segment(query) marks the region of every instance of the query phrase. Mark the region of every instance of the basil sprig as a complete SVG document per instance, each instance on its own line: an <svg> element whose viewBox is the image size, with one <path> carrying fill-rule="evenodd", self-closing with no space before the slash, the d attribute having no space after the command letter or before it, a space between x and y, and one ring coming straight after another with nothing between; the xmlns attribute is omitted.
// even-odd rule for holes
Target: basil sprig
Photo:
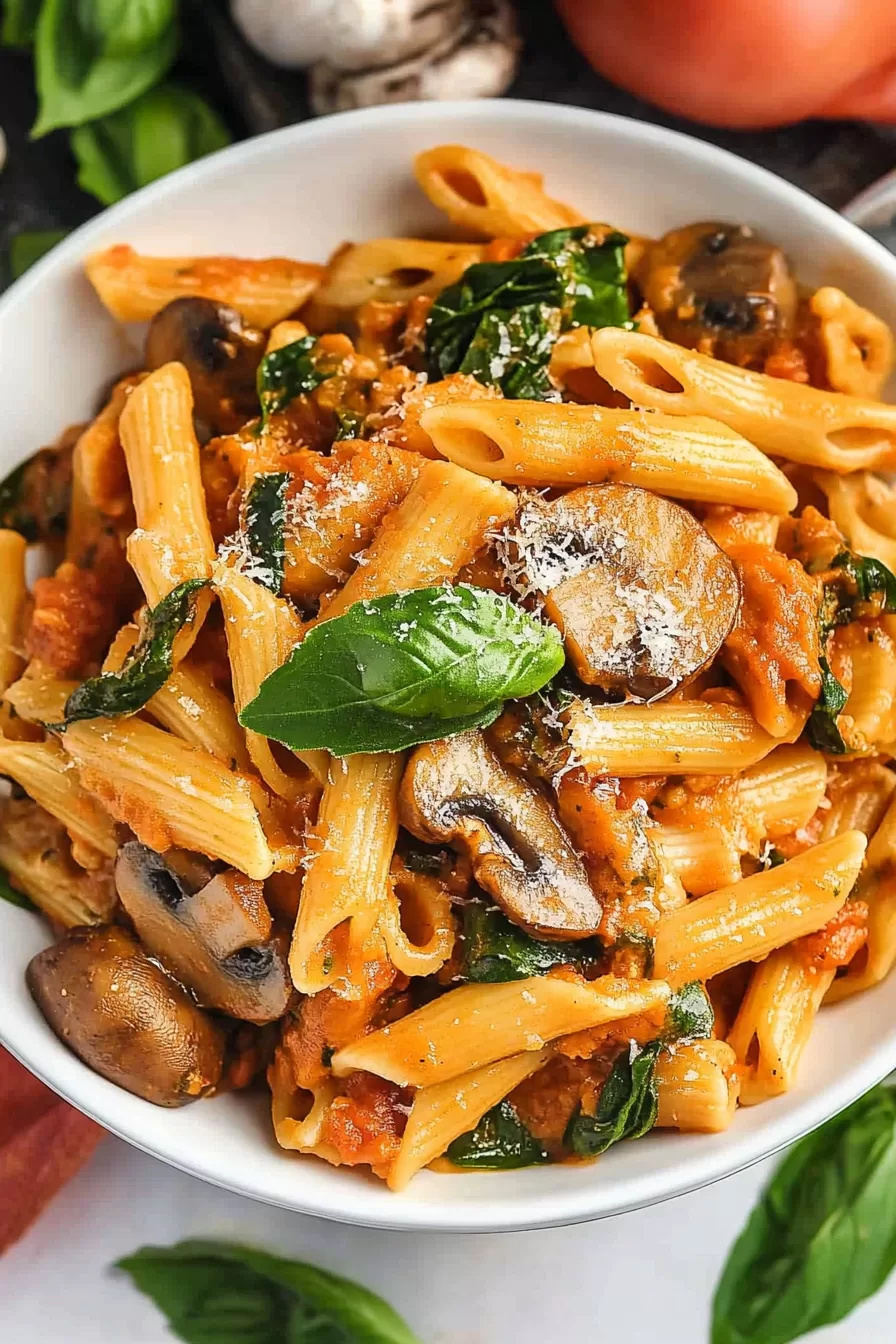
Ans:
<svg viewBox="0 0 896 1344"><path fill-rule="evenodd" d="M446 1154L450 1162L459 1167L484 1170L513 1170L550 1161L550 1156L522 1122L512 1104L505 1100L499 1103L485 1114L474 1129L460 1136L449 1145Z"/></svg>
<svg viewBox="0 0 896 1344"><path fill-rule="evenodd" d="M798 1144L789 1153L776 1172L730 1254L714 1297L711 1344L787 1344L807 1333L839 1321L882 1286L896 1263L896 1090L880 1085Z"/></svg>
<svg viewBox="0 0 896 1344"><path fill-rule="evenodd" d="M544 399L556 395L547 370L554 344L561 331L581 324L595 327L630 325L624 252L627 237L614 231L598 241L587 224L539 235L511 261L477 263L467 269L459 281L445 289L434 302L425 327L425 347L430 376L441 379L454 371L472 375L484 384L499 386L507 398Z"/></svg>
<svg viewBox="0 0 896 1344"><path fill-rule="evenodd" d="M145 1247L117 1262L117 1267L129 1274L137 1288L149 1297L166 1317L172 1334L189 1344L421 1344L418 1338L387 1302L361 1285L311 1265L225 1242L196 1240L182 1242L170 1247Z"/></svg>
<svg viewBox="0 0 896 1344"><path fill-rule="evenodd" d="M655 1070L662 1048L670 1043L710 1038L713 1027L713 1010L703 985L697 980L682 987L670 1000L665 1029L662 1034L639 1050L633 1046L618 1057L601 1091L595 1113L591 1115L580 1106L572 1113L564 1138L565 1145L580 1157L596 1157L614 1144L623 1140L643 1137L657 1123L658 1097Z"/></svg>
<svg viewBox="0 0 896 1344"><path fill-rule="evenodd" d="M461 585L423 589L355 603L341 616L315 626L283 665L264 681L256 698L239 714L242 725L297 750L324 748L340 756L363 752L392 752L489 724L496 719L506 699L526 697L547 682L565 661L559 632L540 623L504 597L483 589Z"/></svg>
<svg viewBox="0 0 896 1344"><path fill-rule="evenodd" d="M297 396L310 393L333 373L319 367L314 355L316 338L309 335L269 353L260 362L257 375L257 389L262 413L260 429L264 429L271 415L282 410Z"/></svg>
<svg viewBox="0 0 896 1344"><path fill-rule="evenodd" d="M142 614L140 637L119 671L104 673L86 680L73 691L66 702L63 723L49 726L61 731L74 722L101 717L127 716L138 712L167 681L173 671L173 646L177 634L194 615L197 593L208 584L206 579L186 580L176 587L152 609Z"/></svg>
<svg viewBox="0 0 896 1344"><path fill-rule="evenodd" d="M274 593L279 594L283 584L285 561L286 490L291 476L288 472L272 472L258 475L253 481L244 506L243 526L250 558L250 576Z"/></svg>
<svg viewBox="0 0 896 1344"><path fill-rule="evenodd" d="M595 938L572 942L543 941L533 937L514 924L497 908L490 908L479 902L471 902L464 908L462 937L463 965L463 978L476 983L490 983L505 982L542 974L559 965L592 966L599 959L602 950Z"/></svg>

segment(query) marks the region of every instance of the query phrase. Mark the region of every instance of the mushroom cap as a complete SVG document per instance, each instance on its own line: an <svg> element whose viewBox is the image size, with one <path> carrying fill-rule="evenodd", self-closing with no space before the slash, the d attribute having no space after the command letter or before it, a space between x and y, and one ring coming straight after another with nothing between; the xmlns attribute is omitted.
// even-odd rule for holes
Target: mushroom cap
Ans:
<svg viewBox="0 0 896 1344"><path fill-rule="evenodd" d="M132 933L115 925L70 929L59 943L34 956L26 972L27 984L41 1012L57 1036L87 1065L104 1077L154 1104L170 1107L183 1106L211 1092L220 1080L223 1064L223 1036L216 1024L174 980L146 955Z"/></svg>
<svg viewBox="0 0 896 1344"><path fill-rule="evenodd" d="M262 895L262 884L232 869L217 874L195 892L161 855L134 840L120 847L115 867L116 884L123 905L132 920L144 946L180 979L204 1005L241 1020L261 1024L276 1020L286 1011L291 993L284 949L279 938L272 935L272 920Z"/></svg>
<svg viewBox="0 0 896 1344"><path fill-rule="evenodd" d="M603 912L581 860L547 797L515 771L504 766L479 732L468 732L417 748L410 759L400 789L400 822L420 840L453 844L469 852L476 881L499 904L509 918L537 937L560 940L585 938L596 933Z"/></svg>

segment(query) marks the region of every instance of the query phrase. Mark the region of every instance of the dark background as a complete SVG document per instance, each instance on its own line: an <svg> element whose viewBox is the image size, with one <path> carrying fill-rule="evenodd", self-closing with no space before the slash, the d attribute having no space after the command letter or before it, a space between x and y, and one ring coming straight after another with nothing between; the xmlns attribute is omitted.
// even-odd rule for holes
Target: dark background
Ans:
<svg viewBox="0 0 896 1344"><path fill-rule="evenodd" d="M781 129L757 132L714 130L668 115L613 85L592 71L569 41L548 0L521 0L519 7L525 44L520 72L507 96L572 104L609 111L683 130L725 147L786 177L838 209L861 189L896 166L896 129L844 121L809 121ZM27 140L36 109L32 63L28 53L0 50L0 122L8 139L8 158L0 177L0 252L5 254L10 236L21 230L72 228L99 210L98 202L75 187L75 169L65 132L56 132L37 142ZM258 134L308 117L303 73L277 70L247 48L229 20L223 0L183 0L184 53L174 73L192 83L214 103L236 137Z"/></svg>

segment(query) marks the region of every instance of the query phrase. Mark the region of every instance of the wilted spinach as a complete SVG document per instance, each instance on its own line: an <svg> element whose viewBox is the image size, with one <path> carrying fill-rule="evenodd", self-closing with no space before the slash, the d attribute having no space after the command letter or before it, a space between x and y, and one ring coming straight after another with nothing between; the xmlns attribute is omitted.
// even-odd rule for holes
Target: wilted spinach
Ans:
<svg viewBox="0 0 896 1344"><path fill-rule="evenodd" d="M594 964L600 957L602 950L596 940L553 942L536 939L514 924L497 908L490 908L478 902L471 902L464 908L462 941L463 953L463 976L468 980L479 983L505 982L542 974L559 965L583 967Z"/></svg>
<svg viewBox="0 0 896 1344"><path fill-rule="evenodd" d="M512 1104L505 1099L483 1116L474 1129L460 1136L449 1145L446 1156L454 1165L461 1167L494 1170L513 1170L550 1161L549 1154L524 1125Z"/></svg>
<svg viewBox="0 0 896 1344"><path fill-rule="evenodd" d="M310 393L332 374L319 367L314 354L316 338L309 335L269 353L260 361L257 377L257 389L262 412L260 429L264 429L271 415L282 410L297 396Z"/></svg>
<svg viewBox="0 0 896 1344"><path fill-rule="evenodd" d="M288 472L273 472L257 475L252 484L244 508L243 526L250 557L249 575L275 594L280 594L284 577L285 551L284 535L286 518L286 492L291 476Z"/></svg>

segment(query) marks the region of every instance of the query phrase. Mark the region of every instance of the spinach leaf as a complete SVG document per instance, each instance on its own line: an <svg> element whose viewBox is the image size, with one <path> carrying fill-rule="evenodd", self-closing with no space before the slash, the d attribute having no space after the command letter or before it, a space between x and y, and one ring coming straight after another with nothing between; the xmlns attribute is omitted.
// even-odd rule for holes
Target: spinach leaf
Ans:
<svg viewBox="0 0 896 1344"><path fill-rule="evenodd" d="M0 24L0 46L29 48L34 40L36 26L42 0L4 0L2 20Z"/></svg>
<svg viewBox="0 0 896 1344"><path fill-rule="evenodd" d="M36 911L38 908L26 894L16 889L12 884L6 871L0 869L0 898L8 903L30 911Z"/></svg>
<svg viewBox="0 0 896 1344"><path fill-rule="evenodd" d="M313 353L317 338L309 335L264 356L259 365L257 377L257 389L262 412L261 429L265 428L271 415L283 409L297 396L310 393L332 374L318 367Z"/></svg>
<svg viewBox="0 0 896 1344"><path fill-rule="evenodd" d="M152 609L142 615L140 636L120 671L101 674L86 680L72 692L66 703L64 723L49 726L61 732L73 722L101 717L127 716L138 712L167 681L173 671L173 645L178 632L193 617L198 590L207 586L207 580L194 579L185 581L176 587Z"/></svg>
<svg viewBox="0 0 896 1344"><path fill-rule="evenodd" d="M847 703L848 693L831 671L826 656L819 659L822 677L821 691L806 725L806 734L811 745L816 749L829 754L840 755L847 753L849 749L839 730L837 719Z"/></svg>
<svg viewBox="0 0 896 1344"><path fill-rule="evenodd" d="M603 1153L613 1144L622 1140L640 1138L655 1126L658 1108L655 1068L661 1045L657 1039L635 1053L628 1049L617 1059L601 1091L596 1113L590 1116L579 1105L571 1117L564 1136L564 1144L576 1155L593 1158Z"/></svg>
<svg viewBox="0 0 896 1344"><path fill-rule="evenodd" d="M191 90L172 83L165 83L147 92L126 107L75 129L71 134L71 146L78 165L78 185L104 204L108 205L170 172L229 144L230 136L220 119L203 98Z"/></svg>
<svg viewBox="0 0 896 1344"><path fill-rule="evenodd" d="M67 230L45 230L47 231L20 232L12 238L9 249L10 273L13 280L17 279L67 235Z"/></svg>
<svg viewBox="0 0 896 1344"><path fill-rule="evenodd" d="M418 1337L385 1301L359 1284L310 1265L222 1241L185 1241L170 1247L145 1247L116 1263L166 1316L172 1333L188 1344L420 1344Z"/></svg>
<svg viewBox="0 0 896 1344"><path fill-rule="evenodd" d="M78 126L115 112L143 94L160 80L176 56L178 39L174 0L44 0L36 27L35 60L40 112L31 134L36 138L60 127Z"/></svg>
<svg viewBox="0 0 896 1344"><path fill-rule="evenodd" d="M785 1156L729 1256L713 1302L712 1344L787 1344L807 1333L840 1320L881 1287L896 1263L896 1093L892 1087L879 1086L798 1144Z"/></svg>
<svg viewBox="0 0 896 1344"><path fill-rule="evenodd" d="M340 407L335 410L338 427L334 438L334 442L346 440L363 438L366 421L366 415L346 407Z"/></svg>
<svg viewBox="0 0 896 1344"><path fill-rule="evenodd" d="M602 951L594 939L577 942L549 942L536 939L514 924L497 908L490 908L478 902L471 902L463 910L463 977L475 983L505 982L545 973L555 966L571 964L581 967L595 964Z"/></svg>
<svg viewBox="0 0 896 1344"><path fill-rule="evenodd" d="M355 603L341 616L315 626L282 666L265 679L256 698L239 715L242 725L296 749L326 748L337 755L399 750L494 722L505 699L529 695L553 676L565 659L558 631L541 624L501 595L465 585L427 588Z"/></svg>
<svg viewBox="0 0 896 1344"><path fill-rule="evenodd" d="M826 584L826 596L832 591L836 601L829 619L831 625L847 624L865 615L876 615L896 612L896 576L879 560L845 551L833 558L830 568L841 573L842 578ZM827 633L823 626L823 636Z"/></svg>
<svg viewBox="0 0 896 1344"><path fill-rule="evenodd" d="M473 1130L460 1136L449 1145L446 1156L454 1165L465 1168L495 1170L512 1170L547 1162L551 1158L522 1122L513 1106L506 1099L486 1113Z"/></svg>
<svg viewBox="0 0 896 1344"><path fill-rule="evenodd" d="M669 1004L668 1017L665 1040L684 1041L699 1039L709 1039L712 1035L714 1024L714 1012L704 985L696 980L686 984L673 995Z"/></svg>
<svg viewBox="0 0 896 1344"><path fill-rule="evenodd" d="M468 268L458 282L442 291L434 303L423 334L430 376L436 380L456 371L473 375L483 384L500 386L506 397L544 399L556 395L547 372L552 350L560 332L576 325L630 325L624 256L625 236L614 232L599 240L587 225L541 234L512 261L478 263Z"/></svg>
<svg viewBox="0 0 896 1344"><path fill-rule="evenodd" d="M272 472L255 476L245 504L243 524L251 559L248 571L252 578L274 593L279 595L283 583L285 559L284 531L286 518L286 492L291 476L288 472Z"/></svg>

